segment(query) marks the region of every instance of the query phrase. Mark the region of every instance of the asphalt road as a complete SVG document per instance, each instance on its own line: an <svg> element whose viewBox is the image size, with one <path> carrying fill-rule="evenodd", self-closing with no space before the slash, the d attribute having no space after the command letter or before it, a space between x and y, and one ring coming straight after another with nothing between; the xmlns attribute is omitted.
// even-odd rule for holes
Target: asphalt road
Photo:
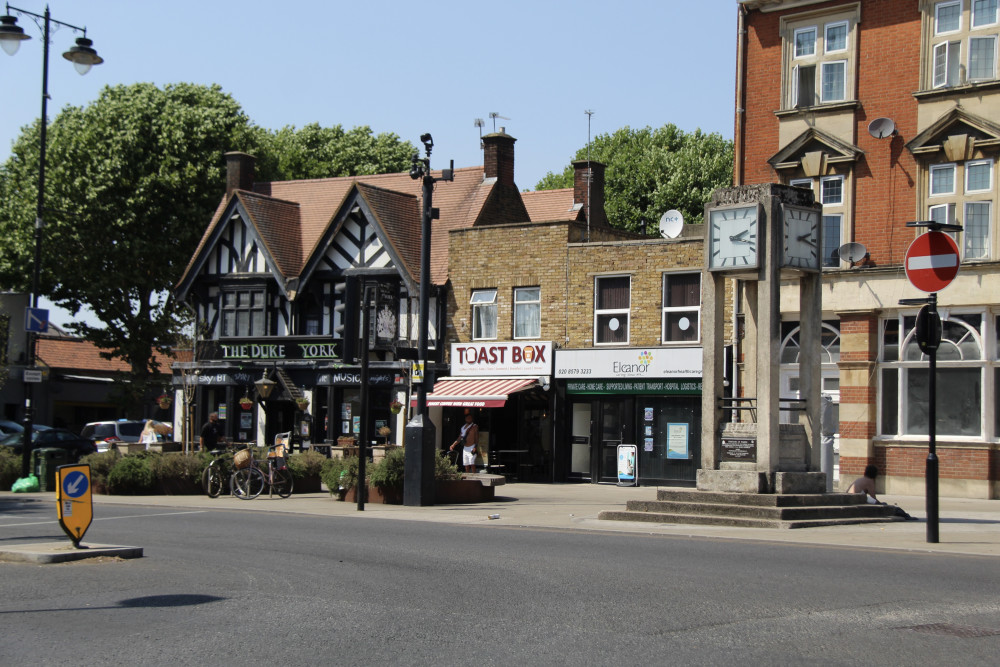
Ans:
<svg viewBox="0 0 1000 667"><path fill-rule="evenodd" d="M350 517L328 517L217 510L182 510L141 506L107 506L91 527L84 542L143 546L144 558L43 565L0 563L0 665L69 663L171 665L271 662L286 665L345 664L459 665L592 664L685 664L866 665L995 664L1000 648L1000 607L996 559L672 536L469 526ZM34 503L0 514L0 542L61 539L50 505Z"/></svg>

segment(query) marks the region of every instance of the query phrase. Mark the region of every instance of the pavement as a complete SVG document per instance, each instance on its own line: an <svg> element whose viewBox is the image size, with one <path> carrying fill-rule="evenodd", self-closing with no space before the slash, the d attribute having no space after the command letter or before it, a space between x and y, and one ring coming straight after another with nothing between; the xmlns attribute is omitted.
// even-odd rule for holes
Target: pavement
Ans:
<svg viewBox="0 0 1000 667"><path fill-rule="evenodd" d="M939 542L928 543L925 500L922 496L880 496L882 500L902 507L918 520L894 522L793 529L770 529L598 520L597 515L601 510L624 509L628 500L656 500L657 487L622 487L594 484L537 484L511 483L497 488L495 500L483 503L413 507L367 503L361 512L355 503L338 502L327 493L297 494L287 499L263 496L248 501L228 496L213 499L203 495L165 496L94 496L94 517L99 519L102 507L122 505L184 509L218 509L253 512L280 512L309 515L340 516L362 520L384 519L435 522L457 525L640 534L719 540L748 540L851 548L1000 557L1000 501L962 498L939 499ZM70 542L3 545L3 526L12 519L7 509L17 503L51 503L53 520L57 518L54 493L14 494L0 491L0 560L25 560L37 562L55 562L53 554L64 560L98 555L141 556L141 546L92 545L83 539L86 550L74 550ZM120 549L122 554L107 550Z"/></svg>

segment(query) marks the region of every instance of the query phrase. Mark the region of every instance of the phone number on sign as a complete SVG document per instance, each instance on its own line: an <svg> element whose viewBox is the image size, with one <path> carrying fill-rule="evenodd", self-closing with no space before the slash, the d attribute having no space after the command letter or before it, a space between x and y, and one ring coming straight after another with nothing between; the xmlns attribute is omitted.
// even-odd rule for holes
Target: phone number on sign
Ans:
<svg viewBox="0 0 1000 667"><path fill-rule="evenodd" d="M587 375L592 373L592 369L588 368L570 368L566 369L562 369L557 372L557 375L561 376L570 375Z"/></svg>

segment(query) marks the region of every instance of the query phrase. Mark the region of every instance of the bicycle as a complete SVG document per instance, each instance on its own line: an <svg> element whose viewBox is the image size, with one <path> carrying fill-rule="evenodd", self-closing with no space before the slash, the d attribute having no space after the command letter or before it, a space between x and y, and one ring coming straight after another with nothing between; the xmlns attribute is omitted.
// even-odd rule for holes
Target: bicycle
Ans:
<svg viewBox="0 0 1000 667"><path fill-rule="evenodd" d="M215 457L204 470L202 478L203 489L208 497L215 498L221 494L226 483L230 480L232 472L233 454L233 446L228 446L224 449L217 449L210 452Z"/></svg>
<svg viewBox="0 0 1000 667"><path fill-rule="evenodd" d="M293 490L293 480L292 475L285 462L284 454L286 448L284 444L268 447L266 473L262 468L258 459L254 458L254 448L242 449L234 458L234 463L237 468L232 474L230 483L233 495L241 499L248 500L258 497L262 492L266 483L270 495L276 494L281 498L288 498Z"/></svg>

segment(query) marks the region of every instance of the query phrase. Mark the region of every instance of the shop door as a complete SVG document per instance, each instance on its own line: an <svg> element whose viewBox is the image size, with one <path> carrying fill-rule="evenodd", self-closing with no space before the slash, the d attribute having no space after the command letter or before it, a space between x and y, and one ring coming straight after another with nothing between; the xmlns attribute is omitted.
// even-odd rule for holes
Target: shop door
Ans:
<svg viewBox="0 0 1000 667"><path fill-rule="evenodd" d="M597 466L599 482L617 482L618 478L617 455L617 447L621 444L635 444L634 433L634 398L613 398L600 400L599 440L600 444Z"/></svg>
<svg viewBox="0 0 1000 667"><path fill-rule="evenodd" d="M571 455L569 472L570 478L591 480L592 474L592 405L590 401L573 403L571 409Z"/></svg>

